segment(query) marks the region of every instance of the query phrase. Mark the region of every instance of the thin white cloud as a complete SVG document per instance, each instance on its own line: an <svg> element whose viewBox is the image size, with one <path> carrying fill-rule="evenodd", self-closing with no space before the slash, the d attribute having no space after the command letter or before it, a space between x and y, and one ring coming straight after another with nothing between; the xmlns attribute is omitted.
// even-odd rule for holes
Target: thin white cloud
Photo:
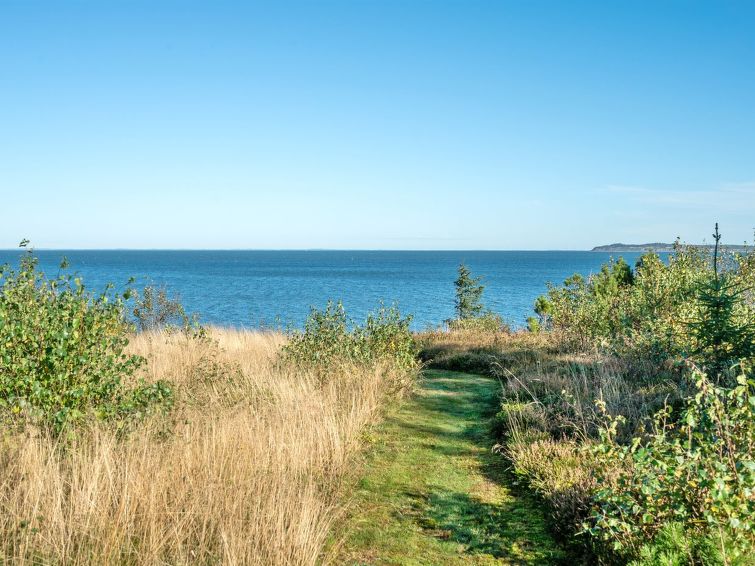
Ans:
<svg viewBox="0 0 755 566"><path fill-rule="evenodd" d="M655 206L668 206L679 208L706 210L713 212L735 213L744 214L755 213L755 182L747 182L743 183L727 183L711 189L703 190L653 189L644 187L613 185L606 187L606 191L614 194L623 195L630 201L640 204Z"/></svg>

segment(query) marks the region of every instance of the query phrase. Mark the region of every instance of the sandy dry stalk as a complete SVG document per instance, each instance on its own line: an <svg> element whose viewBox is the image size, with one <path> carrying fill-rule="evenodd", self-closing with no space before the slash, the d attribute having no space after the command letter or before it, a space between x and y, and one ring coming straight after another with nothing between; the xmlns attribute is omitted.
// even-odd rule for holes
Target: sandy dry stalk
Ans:
<svg viewBox="0 0 755 566"><path fill-rule="evenodd" d="M315 564L334 521L341 509L340 486L363 429L373 420L391 382L384 368L345 368L324 382L305 372L284 369L275 362L284 340L280 335L213 329L211 342L161 334L139 335L132 342L133 349L148 358L147 379L167 378L176 386L176 405L169 417L154 417L123 438L101 425L62 443L42 434L6 435L0 439L0 556L13 563L250 564Z"/></svg>

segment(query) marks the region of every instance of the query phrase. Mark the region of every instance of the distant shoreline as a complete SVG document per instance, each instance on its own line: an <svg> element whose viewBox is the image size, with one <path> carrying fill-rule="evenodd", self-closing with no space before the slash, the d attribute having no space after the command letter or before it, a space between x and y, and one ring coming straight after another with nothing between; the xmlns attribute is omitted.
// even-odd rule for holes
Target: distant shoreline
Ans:
<svg viewBox="0 0 755 566"><path fill-rule="evenodd" d="M636 244L625 244L619 243L607 245L596 246L589 251L598 252L674 252L674 244L666 243L656 243ZM752 249L752 246L738 245L722 245L722 248L731 251L747 251ZM709 249L713 248L713 244L695 244L691 247Z"/></svg>

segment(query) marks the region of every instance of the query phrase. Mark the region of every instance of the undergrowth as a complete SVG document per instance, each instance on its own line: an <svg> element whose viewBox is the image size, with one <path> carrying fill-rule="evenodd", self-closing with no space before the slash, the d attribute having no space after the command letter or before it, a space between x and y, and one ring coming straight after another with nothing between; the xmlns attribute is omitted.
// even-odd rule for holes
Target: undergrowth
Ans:
<svg viewBox="0 0 755 566"><path fill-rule="evenodd" d="M755 423L752 362L755 354L755 253L729 254L719 247L720 236L716 228L713 250L680 245L668 258L646 253L633 268L621 259L609 262L592 278L575 275L539 298L527 332L436 332L420 335L421 357L432 367L473 371L499 378L503 384L501 406L494 426L499 442L497 450L508 459L517 478L541 496L549 509L551 527L584 563L627 564L751 564L755 555L755 475Z"/></svg>

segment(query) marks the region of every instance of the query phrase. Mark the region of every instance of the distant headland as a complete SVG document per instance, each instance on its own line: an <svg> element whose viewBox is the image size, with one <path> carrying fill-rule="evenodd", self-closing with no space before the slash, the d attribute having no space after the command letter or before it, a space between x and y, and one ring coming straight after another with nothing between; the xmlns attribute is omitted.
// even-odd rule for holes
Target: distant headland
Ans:
<svg viewBox="0 0 755 566"><path fill-rule="evenodd" d="M652 242L654 243L636 244L629 244L617 243L606 245L596 246L590 251L597 252L672 252L674 249L674 243L668 243ZM730 251L748 251L752 249L752 246L736 245L723 245L722 247ZM692 247L705 248L713 248L712 244L699 244Z"/></svg>

